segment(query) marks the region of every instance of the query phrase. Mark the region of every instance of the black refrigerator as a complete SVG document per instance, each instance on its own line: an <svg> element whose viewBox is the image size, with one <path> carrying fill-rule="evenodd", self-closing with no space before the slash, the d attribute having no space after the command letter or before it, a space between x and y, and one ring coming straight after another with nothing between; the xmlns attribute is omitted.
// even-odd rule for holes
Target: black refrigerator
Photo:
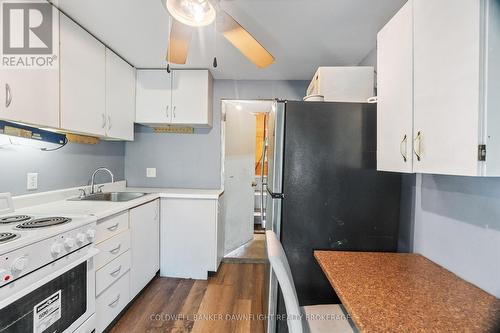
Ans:
<svg viewBox="0 0 500 333"><path fill-rule="evenodd" d="M267 225L278 234L287 255L301 306L317 304L341 303L313 256L313 250L366 251L387 251L392 252L397 250L401 181L401 176L395 173L377 172L376 167L376 136L377 125L376 104L351 103L304 102L287 101L278 103L269 118L268 158L269 170L267 189ZM271 315L287 313L275 278L271 272L269 282L269 311ZM286 320L272 320L268 322L270 332L287 332Z"/></svg>

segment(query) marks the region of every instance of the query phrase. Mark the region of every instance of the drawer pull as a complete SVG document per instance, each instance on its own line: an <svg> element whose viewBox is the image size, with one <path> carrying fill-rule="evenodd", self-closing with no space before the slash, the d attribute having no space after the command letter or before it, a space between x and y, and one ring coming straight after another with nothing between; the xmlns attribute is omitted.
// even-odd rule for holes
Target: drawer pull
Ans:
<svg viewBox="0 0 500 333"><path fill-rule="evenodd" d="M117 221L117 223L107 228L109 231L116 231L118 228L119 224Z"/></svg>
<svg viewBox="0 0 500 333"><path fill-rule="evenodd" d="M107 305L110 307L115 307L119 301L120 299L121 294L120 296L120 293L116 298L116 299Z"/></svg>
<svg viewBox="0 0 500 333"><path fill-rule="evenodd" d="M120 251L121 247L121 245L120 243L117 247L109 251L111 254L116 254Z"/></svg>
<svg viewBox="0 0 500 333"><path fill-rule="evenodd" d="M116 277L120 272L122 267L121 265L114 271L109 273L112 277Z"/></svg>

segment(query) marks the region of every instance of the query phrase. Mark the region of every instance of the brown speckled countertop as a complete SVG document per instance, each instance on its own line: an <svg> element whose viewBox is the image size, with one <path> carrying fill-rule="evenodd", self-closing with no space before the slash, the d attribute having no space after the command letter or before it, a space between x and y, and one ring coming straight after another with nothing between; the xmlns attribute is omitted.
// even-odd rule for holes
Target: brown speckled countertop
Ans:
<svg viewBox="0 0 500 333"><path fill-rule="evenodd" d="M351 317L362 332L500 332L500 300L458 277L454 274L422 256L417 254L354 252L315 251L314 255Z"/></svg>

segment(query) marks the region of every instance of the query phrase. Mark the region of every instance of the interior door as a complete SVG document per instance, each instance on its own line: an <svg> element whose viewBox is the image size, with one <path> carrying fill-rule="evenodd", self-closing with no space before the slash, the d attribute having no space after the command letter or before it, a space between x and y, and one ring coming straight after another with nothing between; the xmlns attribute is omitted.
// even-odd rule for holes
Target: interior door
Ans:
<svg viewBox="0 0 500 333"><path fill-rule="evenodd" d="M256 117L247 110L238 110L232 106L225 107L225 149L224 172L224 197L225 245L225 252L228 253L252 239L253 235L254 207L254 196L255 190L252 185L255 180L255 159L256 137Z"/></svg>
<svg viewBox="0 0 500 333"><path fill-rule="evenodd" d="M413 58L413 1L409 0L404 6L378 34L377 41L377 94L378 98L377 113L377 169L384 171L404 172L411 173L413 160Z"/></svg>
<svg viewBox="0 0 500 333"><path fill-rule="evenodd" d="M153 124L158 123L163 124L171 122L172 108L172 93L171 89L172 85L172 73L169 73L165 70L138 70L137 73L136 98L136 123L148 123Z"/></svg>
<svg viewBox="0 0 500 333"><path fill-rule="evenodd" d="M191 125L202 124L206 125L209 124L208 113L209 89L209 72L206 70L181 70L173 72L172 95L172 124L182 124Z"/></svg>
<svg viewBox="0 0 500 333"><path fill-rule="evenodd" d="M110 50L106 48L106 94L107 136L118 139L127 140L133 140L134 136L135 106L135 69Z"/></svg>
<svg viewBox="0 0 500 333"><path fill-rule="evenodd" d="M416 157L414 161L414 170L419 173L451 174L458 175L478 175L478 158L480 81L480 22L482 1L466 0L421 0L414 2L414 105L415 118L414 127Z"/></svg>

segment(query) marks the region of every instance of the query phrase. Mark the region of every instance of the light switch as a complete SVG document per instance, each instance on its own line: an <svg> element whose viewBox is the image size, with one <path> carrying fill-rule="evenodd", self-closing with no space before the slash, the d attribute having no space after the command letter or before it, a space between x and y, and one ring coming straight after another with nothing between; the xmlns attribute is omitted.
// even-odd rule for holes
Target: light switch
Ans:
<svg viewBox="0 0 500 333"><path fill-rule="evenodd" d="M156 168L147 168L146 171L146 177L149 178L156 178Z"/></svg>
<svg viewBox="0 0 500 333"><path fill-rule="evenodd" d="M28 173L27 176L27 190L37 190L38 186L38 173Z"/></svg>

